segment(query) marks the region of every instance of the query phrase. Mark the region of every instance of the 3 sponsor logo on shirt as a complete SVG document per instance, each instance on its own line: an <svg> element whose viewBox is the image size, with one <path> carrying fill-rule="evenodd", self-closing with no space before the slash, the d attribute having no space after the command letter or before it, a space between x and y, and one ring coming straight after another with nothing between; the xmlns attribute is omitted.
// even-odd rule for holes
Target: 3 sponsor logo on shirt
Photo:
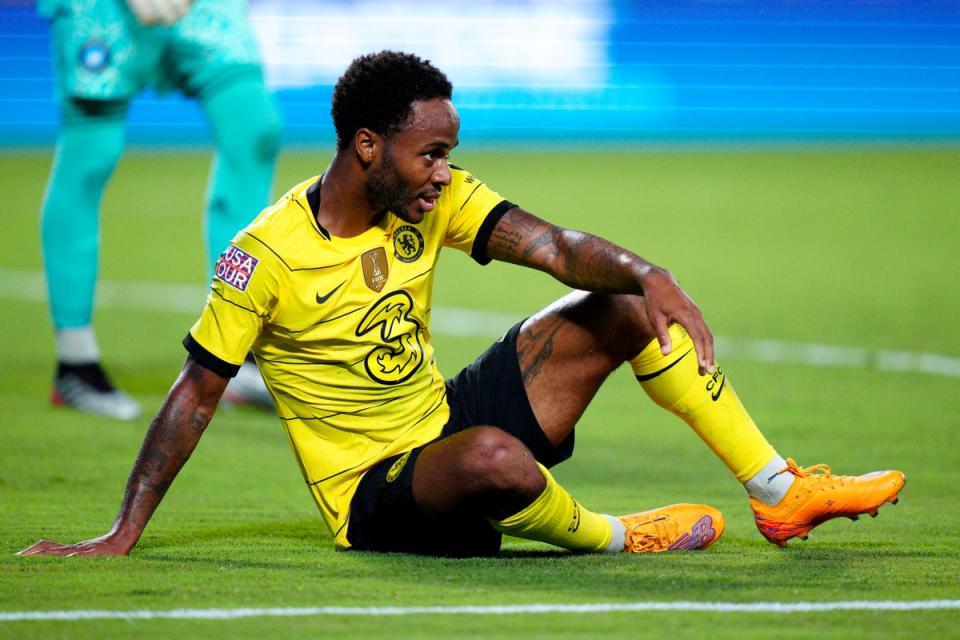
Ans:
<svg viewBox="0 0 960 640"><path fill-rule="evenodd" d="M371 307L359 324L355 332L357 338L372 333L380 339L367 354L364 360L365 369L372 380L385 385L394 385L406 381L419 369L424 360L424 352L421 337L422 325L413 315L414 303L409 293L403 290L387 293Z"/></svg>

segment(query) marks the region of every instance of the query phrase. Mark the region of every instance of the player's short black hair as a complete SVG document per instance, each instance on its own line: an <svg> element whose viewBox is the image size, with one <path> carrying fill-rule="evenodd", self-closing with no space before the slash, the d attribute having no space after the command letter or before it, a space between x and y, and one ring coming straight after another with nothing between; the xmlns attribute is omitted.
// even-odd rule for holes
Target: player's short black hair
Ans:
<svg viewBox="0 0 960 640"><path fill-rule="evenodd" d="M450 99L452 95L452 85L444 73L432 65L429 61L412 54L387 50L358 57L352 62L335 86L332 103L332 116L337 136L337 149L342 150L348 145L359 128L365 127L385 136L400 128L410 116L412 104L416 101L436 99Z"/></svg>

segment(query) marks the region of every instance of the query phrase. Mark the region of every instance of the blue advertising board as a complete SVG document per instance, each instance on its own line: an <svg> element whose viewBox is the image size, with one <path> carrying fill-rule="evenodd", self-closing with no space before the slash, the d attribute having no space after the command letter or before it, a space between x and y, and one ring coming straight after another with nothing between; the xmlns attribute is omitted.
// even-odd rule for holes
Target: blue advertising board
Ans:
<svg viewBox="0 0 960 640"><path fill-rule="evenodd" d="M357 1L251 0L250 15L261 44L268 81L278 96L285 118L287 145L331 145L334 139L328 104L336 78L355 55L385 48L411 51L434 61L455 83L455 100L462 114L464 142L501 144L727 142L953 142L960 139L960 2L788 3L747 0L740 2L498 1L432 3L429 11L409 0ZM0 8L0 146L47 146L55 140L58 119L50 53L49 26L29 1L2 0ZM145 92L132 103L127 134L133 144L205 144L209 139L201 108L182 97Z"/></svg>

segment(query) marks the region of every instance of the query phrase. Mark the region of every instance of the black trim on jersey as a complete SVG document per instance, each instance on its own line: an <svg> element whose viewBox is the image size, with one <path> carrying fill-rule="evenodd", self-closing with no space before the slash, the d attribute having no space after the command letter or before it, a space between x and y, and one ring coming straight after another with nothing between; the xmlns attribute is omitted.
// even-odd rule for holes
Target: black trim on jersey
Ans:
<svg viewBox="0 0 960 640"><path fill-rule="evenodd" d="M204 367L216 374L224 378L230 378L235 377L241 366L224 361L207 350L193 338L192 334L188 333L182 342L183 345L192 358Z"/></svg>
<svg viewBox="0 0 960 640"><path fill-rule="evenodd" d="M350 518L350 514L348 509L348 511L347 518L334 535L334 538L336 538L344 528L348 526Z"/></svg>
<svg viewBox="0 0 960 640"><path fill-rule="evenodd" d="M285 360L279 360L262 357L258 358L265 362L269 362L275 364L287 364L301 366L343 366L343 362L334 360L332 361L322 361L318 360L309 362ZM349 363L353 365L358 363ZM362 362L362 359L357 362Z"/></svg>
<svg viewBox="0 0 960 640"><path fill-rule="evenodd" d="M364 305L351 310L337 316L320 321L298 330L288 329L286 333L293 334L302 333L314 327L334 321L357 312L366 310L369 305Z"/></svg>
<svg viewBox="0 0 960 640"><path fill-rule="evenodd" d="M305 483L309 486L316 486L324 482L326 482L343 474L350 472L369 463L374 458L370 458L359 463L349 468L344 469L322 479Z"/></svg>
<svg viewBox="0 0 960 640"><path fill-rule="evenodd" d="M471 192L461 205L459 210L462 211L466 205L479 188L484 185L482 182L478 182L478 183Z"/></svg>
<svg viewBox="0 0 960 640"><path fill-rule="evenodd" d="M444 404L446 397L446 388L439 397L439 400L423 414L420 418L401 433L397 435L397 440L406 434L426 419L441 406ZM307 482L307 486L315 486L328 481L343 474L369 463L378 456L374 456L353 466L321 479L311 482ZM379 455L390 446L390 443L384 446ZM380 458L377 461L384 459Z"/></svg>
<svg viewBox="0 0 960 640"><path fill-rule="evenodd" d="M262 318L266 318L268 316L259 314L253 309L244 306L230 300L223 296L220 292L213 288L211 288L211 293L219 297L222 301L249 312Z"/></svg>
<svg viewBox="0 0 960 640"><path fill-rule="evenodd" d="M261 239L248 231L244 230L240 232L251 238L258 242L262 245L268 250L275 255L275 256L283 265L289 271L293 271L293 270L280 255Z"/></svg>
<svg viewBox="0 0 960 640"><path fill-rule="evenodd" d="M319 270L337 267L342 263L313 267L293 268L274 250L265 241L245 230L240 232L258 242L275 255L282 265L290 272L314 270Z"/></svg>
<svg viewBox="0 0 960 640"><path fill-rule="evenodd" d="M402 399L405 396L395 396L374 405L365 405L361 408L353 411L341 411L332 413L322 416L301 416L297 415L289 416L278 416L281 421L299 420L304 421L316 421L325 422L327 418L343 415L357 415L372 409L378 408L395 401Z"/></svg>
<svg viewBox="0 0 960 640"><path fill-rule="evenodd" d="M320 188L322 180L322 176L306 189L306 197L312 213L315 215L319 212L320 196Z"/></svg>
<svg viewBox="0 0 960 640"><path fill-rule="evenodd" d="M328 231L318 223L314 214L297 199L293 199L293 203L297 204L308 219L308 224L318 233L325 239L329 241L332 239Z"/></svg>
<svg viewBox="0 0 960 640"><path fill-rule="evenodd" d="M400 285L406 284L414 280L422 277L428 274L433 271L434 267L431 268L400 283Z"/></svg>
<svg viewBox="0 0 960 640"><path fill-rule="evenodd" d="M306 189L306 197L315 223L317 228L324 237L329 241L331 237L329 233L316 219L319 209L321 195L320 190L323 177L322 174L317 180Z"/></svg>
<svg viewBox="0 0 960 640"><path fill-rule="evenodd" d="M513 203L507 200L503 200L492 209L487 215L480 227L474 240L471 252L471 257L478 263L482 265L488 264L491 260L487 255L487 245L495 227L507 211L517 206Z"/></svg>

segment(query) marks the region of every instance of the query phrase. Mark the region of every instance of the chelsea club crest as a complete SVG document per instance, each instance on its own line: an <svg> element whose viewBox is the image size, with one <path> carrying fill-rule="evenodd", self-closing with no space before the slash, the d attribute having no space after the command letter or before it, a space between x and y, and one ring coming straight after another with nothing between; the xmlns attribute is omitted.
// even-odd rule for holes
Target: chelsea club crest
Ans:
<svg viewBox="0 0 960 640"><path fill-rule="evenodd" d="M424 248L424 241L422 235L414 226L404 225L395 230L392 236L395 256L400 260L408 263L416 261L423 254Z"/></svg>

